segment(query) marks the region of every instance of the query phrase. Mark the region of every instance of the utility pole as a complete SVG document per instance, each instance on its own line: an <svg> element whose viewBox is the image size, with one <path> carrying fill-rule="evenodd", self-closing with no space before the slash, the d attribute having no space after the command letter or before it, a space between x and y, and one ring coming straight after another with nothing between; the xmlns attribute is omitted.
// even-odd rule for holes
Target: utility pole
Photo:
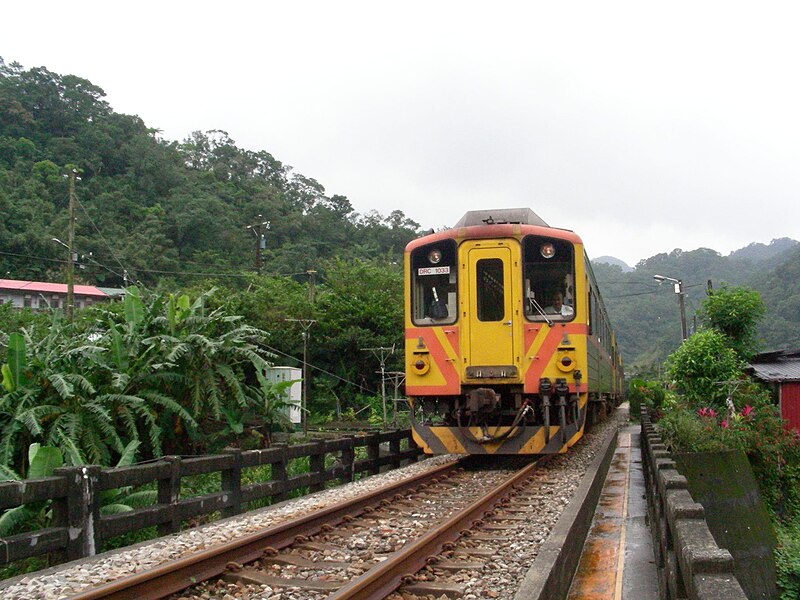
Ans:
<svg viewBox="0 0 800 600"><path fill-rule="evenodd" d="M67 301L66 312L68 321L72 323L74 319L74 262L75 264L74 251L75 217L75 183L77 170L73 168L69 174L69 190L68 213L68 234L67 247L69 255L67 265Z"/></svg>
<svg viewBox="0 0 800 600"><path fill-rule="evenodd" d="M318 271L314 270L307 270L306 273L308 275L309 279L308 285L309 303L313 305L315 298L315 277Z"/></svg>
<svg viewBox="0 0 800 600"><path fill-rule="evenodd" d="M682 280L660 275L654 275L653 278L661 283L668 281L674 284L674 292L678 295L682 333L682 339L684 340L688 339L687 326L685 311L685 295L682 288Z"/></svg>
<svg viewBox="0 0 800 600"><path fill-rule="evenodd" d="M399 400L398 393L400 386L405 382L405 373L401 371L393 371L386 373L392 380L394 390L393 397L393 405L394 409L393 420L393 428L397 429L398 427L397 417L398 413L398 406Z"/></svg>
<svg viewBox="0 0 800 600"><path fill-rule="evenodd" d="M684 340L688 339L687 323L686 319L685 308L685 295L682 290L682 282L675 283L675 292L679 297L680 314L681 318L682 335L682 339Z"/></svg>
<svg viewBox="0 0 800 600"><path fill-rule="evenodd" d="M389 347L362 348L361 350L371 352L380 362L381 367L380 371L381 377L381 391L383 418L383 429L387 429L387 410L386 399L385 382L386 372L385 367L388 357L394 353L395 345Z"/></svg>
<svg viewBox="0 0 800 600"><path fill-rule="evenodd" d="M259 213L256 217L256 223L246 226L246 228L252 231L256 238L255 268L257 274L261 274L261 265L262 261L261 256L262 250L265 250L266 244L265 231L270 229L270 221L263 221L263 216Z"/></svg>
<svg viewBox="0 0 800 600"><path fill-rule="evenodd" d="M284 321L291 322L295 322L299 323L302 329L303 347L303 390L301 402L301 419L303 432L307 435L308 429L307 415L308 395L308 362L307 358L308 346L308 342L310 338L310 327L318 321L311 319L296 319L288 318Z"/></svg>

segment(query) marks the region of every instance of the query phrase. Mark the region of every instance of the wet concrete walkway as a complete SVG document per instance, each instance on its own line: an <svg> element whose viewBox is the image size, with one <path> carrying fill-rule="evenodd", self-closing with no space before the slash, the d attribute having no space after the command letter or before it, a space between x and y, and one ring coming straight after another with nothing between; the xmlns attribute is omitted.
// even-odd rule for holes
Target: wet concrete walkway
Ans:
<svg viewBox="0 0 800 600"><path fill-rule="evenodd" d="M639 425L630 425L619 431L617 447L600 497L591 528L584 546L579 566L568 596L572 600L658 600L658 585L651 536L646 520L647 510L642 466Z"/></svg>

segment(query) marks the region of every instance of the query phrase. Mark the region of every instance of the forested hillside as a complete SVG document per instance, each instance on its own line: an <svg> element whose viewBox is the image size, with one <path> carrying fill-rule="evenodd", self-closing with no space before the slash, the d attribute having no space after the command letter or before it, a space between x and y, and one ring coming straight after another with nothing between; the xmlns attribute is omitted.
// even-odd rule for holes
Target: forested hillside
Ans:
<svg viewBox="0 0 800 600"><path fill-rule="evenodd" d="M402 340L402 305L399 260L402 247L419 232L419 225L398 210L388 215L356 213L345 195L329 194L314 178L297 173L265 150L243 150L223 131L195 132L181 142L165 140L138 117L114 112L100 87L77 76L56 74L42 67L29 69L0 59L0 258L0 275L8 278L62 281L65 252L52 238L65 239L67 226L67 173L73 166L79 168L76 245L80 282L119 287L126 280L169 291L194 287L195 294L214 285L224 288L213 297L228 302L253 325L272 333L273 348L297 357L302 351L298 328L283 319L297 317L317 319L310 354L312 361L336 376L324 382L335 396L335 377L366 383L376 390L375 364L364 365L364 346L389 346ZM769 310L761 331L763 348L800 347L800 250L795 241L784 238L767 245L754 243L725 257L713 250L675 251L645 259L630 272L598 260L594 265L629 371L657 371L663 359L681 343L678 301L670 284L659 286L653 274L682 279L687 297L686 311L690 329L708 283L751 286L762 293ZM246 225L268 221L261 273L278 277L253 279L256 239Z"/></svg>
<svg viewBox="0 0 800 600"><path fill-rule="evenodd" d="M345 195L328 195L322 184L286 166L265 151L242 150L224 131L195 132L181 143L163 140L138 117L114 112L104 99L103 89L80 77L56 74L42 67L30 69L0 60L0 212L0 273L17 279L58 280L65 249L52 242L53 237L66 239L67 168L74 165L81 171L75 194L78 200L76 246L84 268L78 273L85 282L121 286L126 269L131 280L154 286L166 277L179 283L189 282L194 275L254 269L256 237L245 225L265 220L270 222L263 258L263 273L290 274L320 268L320 260L334 256L353 258L398 257L405 243L414 236L419 226L397 210L386 216L373 212L363 215L356 213Z"/></svg>
<svg viewBox="0 0 800 600"><path fill-rule="evenodd" d="M604 263L593 263L593 268L602 290L629 372L656 374L667 355L677 348L681 340L679 301L670 283L659 284L652 276L661 275L682 280L686 299L686 315L690 331L704 322L698 311L709 286L713 289L725 285L750 287L760 292L767 305L767 314L760 328L760 349L800 348L800 246L796 241L783 238L766 245L754 244L725 256L709 249L663 253L639 262L633 271L625 273L620 267Z"/></svg>

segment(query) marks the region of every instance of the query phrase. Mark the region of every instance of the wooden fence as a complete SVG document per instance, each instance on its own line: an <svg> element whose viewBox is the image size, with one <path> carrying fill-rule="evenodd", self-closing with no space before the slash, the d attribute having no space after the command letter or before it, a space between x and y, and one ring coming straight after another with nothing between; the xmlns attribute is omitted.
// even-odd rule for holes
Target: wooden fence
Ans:
<svg viewBox="0 0 800 600"><path fill-rule="evenodd" d="M266 499L273 503L287 499L291 492L307 488L309 492L321 491L329 481L350 482L359 474L376 474L385 466L394 468L417 460L421 452L411 439L410 429L287 446L279 444L268 449L245 451L230 448L222 454L187 458L168 456L151 463L119 468L103 468L96 466L58 468L51 477L21 481L0 482L0 511L25 504L52 502L53 518L48 528L0 539L0 564L48 553L58 562L94 555L103 543L115 537L155 526L160 536L178 532L184 520L219 512L223 518L241 514L246 503ZM154 484L157 488L157 504L122 513L101 516L101 491ZM221 473L221 491L181 500L181 478L210 473ZM270 479L242 485L242 470L266 465L270 467ZM309 471L290 477L290 461L308 458ZM356 459L357 448L365 449L366 458Z"/></svg>

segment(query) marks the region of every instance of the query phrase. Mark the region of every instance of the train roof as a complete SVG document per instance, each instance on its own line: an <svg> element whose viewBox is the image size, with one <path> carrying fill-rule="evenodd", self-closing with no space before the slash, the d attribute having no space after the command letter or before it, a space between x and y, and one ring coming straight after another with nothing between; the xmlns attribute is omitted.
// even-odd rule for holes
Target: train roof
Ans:
<svg viewBox="0 0 800 600"><path fill-rule="evenodd" d="M529 208L509 208L505 209L495 209L468 211L454 226L455 229L466 227L499 224L522 224L549 227L549 225L534 212Z"/></svg>
<svg viewBox="0 0 800 600"><path fill-rule="evenodd" d="M571 230L551 227L530 209L526 208L515 209L497 209L470 211L465 214L452 229L448 229L434 233L433 230L428 234L409 242L404 251L409 252L420 246L441 240L450 239L458 240L509 237L518 237L531 234L567 240L575 244L582 244L581 238Z"/></svg>

